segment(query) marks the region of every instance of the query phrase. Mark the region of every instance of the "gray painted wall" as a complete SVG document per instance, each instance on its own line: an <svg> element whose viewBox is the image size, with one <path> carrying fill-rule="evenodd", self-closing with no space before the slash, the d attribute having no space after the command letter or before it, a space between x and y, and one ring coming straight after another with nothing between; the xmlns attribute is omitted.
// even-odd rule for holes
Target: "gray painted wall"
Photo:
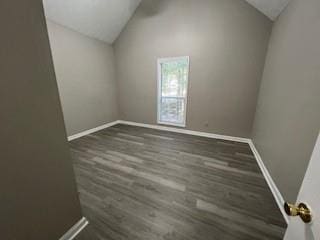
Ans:
<svg viewBox="0 0 320 240"><path fill-rule="evenodd" d="M52 22L48 20L48 30L58 84L67 132L69 136L113 121L118 120L118 108L117 97L113 47L105 43L88 37Z"/></svg>
<svg viewBox="0 0 320 240"><path fill-rule="evenodd" d="M57 240L82 217L66 135L53 66L41 0L28 1L12 0L1 0L0 5L0 27L1 31L0 44L0 135L0 229L1 239L12 240L16 239L23 240Z"/></svg>
<svg viewBox="0 0 320 240"><path fill-rule="evenodd" d="M256 100L263 69L266 52L272 24L266 17L244 1L224 0L163 0L146 2L139 7L135 14L114 44L116 62L120 111L120 119L125 120L155 124L157 115L157 89L156 60L160 57L181 56L190 55L190 70L187 115L187 129L245 137L250 137L256 106Z"/></svg>
<svg viewBox="0 0 320 240"><path fill-rule="evenodd" d="M303 1L293 0L274 25L261 87L253 132L253 140L275 182L287 201L295 201L307 167L320 127L320 6L320 0L307 0Z"/></svg>

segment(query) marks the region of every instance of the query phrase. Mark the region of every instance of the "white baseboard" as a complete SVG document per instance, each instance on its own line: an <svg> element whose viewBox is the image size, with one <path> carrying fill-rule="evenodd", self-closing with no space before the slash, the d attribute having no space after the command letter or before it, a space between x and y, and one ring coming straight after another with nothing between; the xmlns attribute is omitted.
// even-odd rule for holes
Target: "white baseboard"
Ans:
<svg viewBox="0 0 320 240"><path fill-rule="evenodd" d="M75 238L88 224L89 223L85 217L82 217L79 221L64 234L59 240L71 240Z"/></svg>
<svg viewBox="0 0 320 240"><path fill-rule="evenodd" d="M283 207L284 203L285 202L283 197L272 178L269 172L263 162L261 157L254 144L252 140L251 140L248 142L253 153L261 170L268 185L271 191L280 210L287 224L289 223L289 218L287 214L285 212Z"/></svg>
<svg viewBox="0 0 320 240"><path fill-rule="evenodd" d="M239 142L243 142L247 143L251 140L250 139L238 137L229 136L225 135L215 134L203 132L196 131L179 128L170 127L158 125L146 124L133 122L120 120L117 122L120 124L124 124L133 126L137 126L142 127L155 129L160 130L173 132L186 134L191 135L206 137L211 138L226 140Z"/></svg>
<svg viewBox="0 0 320 240"><path fill-rule="evenodd" d="M118 120L92 129L68 137L69 142L70 141L81 137L98 131L118 124L123 124L133 126L143 127L148 128L185 134L205 137L238 142L248 143L255 157L258 164L269 187L284 218L288 224L289 219L283 208L284 200L281 194L268 171L263 162L257 150L254 145L252 140L248 138L235 137L231 136L216 134L209 133L196 131L179 128L170 127L158 125L148 124L134 122L128 121Z"/></svg>
<svg viewBox="0 0 320 240"><path fill-rule="evenodd" d="M115 121L110 123L109 123L99 126L95 128L84 131L74 135L68 137L68 141L72 141L73 140L90 134L104 129L115 125L118 124L119 121Z"/></svg>

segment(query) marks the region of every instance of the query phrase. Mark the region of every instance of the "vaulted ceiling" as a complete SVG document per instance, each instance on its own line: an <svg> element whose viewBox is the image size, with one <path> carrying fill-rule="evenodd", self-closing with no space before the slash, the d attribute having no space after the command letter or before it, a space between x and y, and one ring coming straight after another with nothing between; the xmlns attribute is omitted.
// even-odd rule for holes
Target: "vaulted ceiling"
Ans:
<svg viewBox="0 0 320 240"><path fill-rule="evenodd" d="M46 17L50 20L91 37L104 41L108 43L113 43L131 17L141 0L43 0Z"/></svg>
<svg viewBox="0 0 320 240"><path fill-rule="evenodd" d="M129 20L141 1L142 0L43 0L46 16L50 20L91 37L101 40L108 43L113 43ZM290 0L245 0L248 2L271 19L271 20L275 20L282 11L287 5ZM160 0L143 0L146 1L162 1ZM200 0L198 4L202 4Z"/></svg>
<svg viewBox="0 0 320 240"><path fill-rule="evenodd" d="M272 20L275 20L280 14L283 10L288 4L290 0L245 0L259 10L267 16Z"/></svg>

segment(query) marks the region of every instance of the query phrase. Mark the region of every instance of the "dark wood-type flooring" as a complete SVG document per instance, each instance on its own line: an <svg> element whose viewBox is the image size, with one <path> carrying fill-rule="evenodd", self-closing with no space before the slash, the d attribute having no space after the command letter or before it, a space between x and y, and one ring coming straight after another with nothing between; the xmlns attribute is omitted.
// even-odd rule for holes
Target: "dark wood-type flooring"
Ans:
<svg viewBox="0 0 320 240"><path fill-rule="evenodd" d="M71 149L83 213L91 224L78 236L76 240L94 240L98 239L127 240L234 240L261 239L270 240L283 238L286 224L261 173L248 144L207 138L143 128L124 125L117 125L112 127L70 142Z"/></svg>

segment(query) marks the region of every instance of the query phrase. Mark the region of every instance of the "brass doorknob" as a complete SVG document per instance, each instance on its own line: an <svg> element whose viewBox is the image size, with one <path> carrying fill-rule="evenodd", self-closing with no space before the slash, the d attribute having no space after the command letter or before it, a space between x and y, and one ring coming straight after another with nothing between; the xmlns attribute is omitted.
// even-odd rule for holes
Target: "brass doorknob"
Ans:
<svg viewBox="0 0 320 240"><path fill-rule="evenodd" d="M301 202L298 206L285 202L284 205L285 212L290 216L300 216L301 219L306 223L310 223L312 220L312 215L310 210L306 204L302 203Z"/></svg>

